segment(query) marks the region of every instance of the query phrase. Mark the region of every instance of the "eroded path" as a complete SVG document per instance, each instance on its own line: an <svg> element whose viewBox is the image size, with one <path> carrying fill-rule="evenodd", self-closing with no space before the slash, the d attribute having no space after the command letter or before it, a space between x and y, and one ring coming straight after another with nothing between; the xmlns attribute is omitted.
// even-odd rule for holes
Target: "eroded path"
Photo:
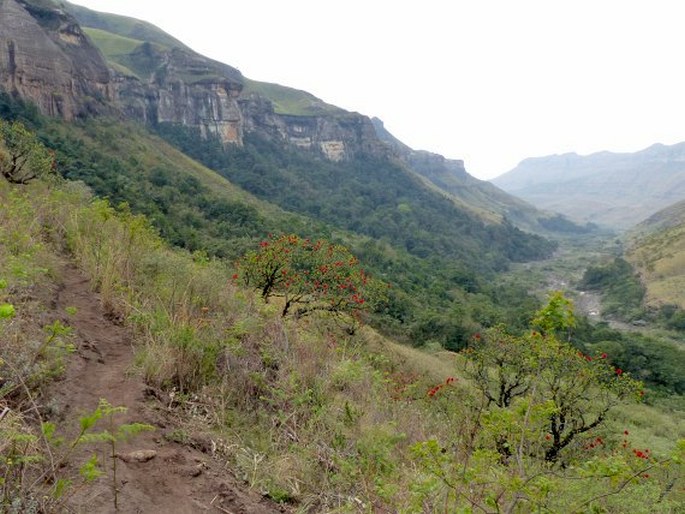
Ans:
<svg viewBox="0 0 685 514"><path fill-rule="evenodd" d="M127 413L118 415L117 421L124 423L141 422L155 426L156 430L140 434L129 443L121 445L118 450L117 471L119 481L118 512L133 513L187 513L208 512L237 514L285 512L283 508L249 490L208 453L167 440L163 434L171 428L170 420L157 400L150 398L146 386L140 377L130 373L133 356L131 337L126 328L105 317L97 294L91 291L89 282L73 264L65 264L61 271L62 283L56 294L55 307L58 313L64 313L66 308L75 308L75 313L64 320L75 330L77 351L71 358L64 380L56 383L55 399L58 416L72 425L77 424L78 415L94 411L102 397L113 405L128 407ZM93 513L115 512L111 475L78 490L70 500L69 509L74 512ZM92 447L82 451L70 465L75 467L94 451ZM130 459L141 451L145 451L149 460ZM105 448L99 448L100 455L106 452Z"/></svg>

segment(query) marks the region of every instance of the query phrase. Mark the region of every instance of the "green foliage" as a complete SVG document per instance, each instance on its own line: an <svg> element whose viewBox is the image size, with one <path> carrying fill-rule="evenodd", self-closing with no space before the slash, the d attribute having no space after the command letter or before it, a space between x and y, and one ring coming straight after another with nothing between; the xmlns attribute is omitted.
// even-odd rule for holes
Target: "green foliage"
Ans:
<svg viewBox="0 0 685 514"><path fill-rule="evenodd" d="M547 305L537 312L531 323L533 327L540 329L544 334L549 335L567 334L569 339L571 331L575 328L576 322L573 303L569 299L565 298L561 291L556 291L550 295Z"/></svg>
<svg viewBox="0 0 685 514"><path fill-rule="evenodd" d="M582 226L571 221L561 214L549 217L538 217L537 220L542 227L546 229L554 232L572 234L583 234L595 231L599 228L596 224L589 222Z"/></svg>
<svg viewBox="0 0 685 514"><path fill-rule="evenodd" d="M244 148L225 148L216 140L202 140L199 134L182 127L167 124L158 126L160 134L179 148L250 192L287 210L308 215L333 225L378 239L386 238L396 247L421 257L436 256L462 259L472 269L484 270L501 269L511 260L516 261L538 258L548 254L554 245L540 237L526 234L510 225L489 225L464 210L459 209L447 198L427 188L416 176L389 160L368 158L335 163L289 148L285 148L254 135L246 135Z"/></svg>
<svg viewBox="0 0 685 514"><path fill-rule="evenodd" d="M685 365L685 356L680 345L670 340L655 336L635 334L619 336L614 340L600 339L596 342L588 342L587 348L594 352L607 353L615 365L629 372L634 376L646 382L653 391L660 395L685 394L685 378L682 372Z"/></svg>
<svg viewBox="0 0 685 514"><path fill-rule="evenodd" d="M603 306L603 315L615 315L628 320L639 318L644 315L643 302L645 295L645 290L630 264L622 258L615 258L612 262L602 265L590 266L585 272L579 286L591 290L597 290L602 292Z"/></svg>
<svg viewBox="0 0 685 514"><path fill-rule="evenodd" d="M138 344L136 368L152 386L164 388L178 419L193 419L168 437L193 444L199 430L206 431L216 443L215 456L256 488L303 510L323 512L382 509L393 512L524 511L585 512L593 509L617 513L627 504L636 512L671 512L678 504L682 481L673 445L682 436L677 417L647 406L610 410L601 424L577 435L559 451L559 459L544 460L553 444L553 417L563 413L570 428L556 426L562 443L575 427L582 428L576 413L582 408L586 423L592 424L606 403L623 396L620 385L630 385L627 372L618 373L600 348L585 351L594 357L590 362L559 340L562 333L554 322L540 335L520 327L535 317L524 290L472 276L457 264L410 280L404 271L410 294L440 295L453 306L448 313L435 308L431 315L441 322L453 315L455 327L476 321L494 325L508 316L520 324L511 330L481 332L482 339L495 332L493 358L518 352L528 391L490 405L482 387L463 376L477 367L461 355L442 351L433 355L391 343L363 325L352 335L336 316L281 317L275 301L265 304L231 278L233 270L207 254L168 250L146 221L125 209L94 201L80 189L66 183L54 191L41 190L41 184L30 184L31 194L1 183L1 263L8 262L6 255L26 255L24 269L45 268L34 261L42 252L26 250L36 246L35 229L68 248L85 272L92 276L114 314L130 321ZM71 474L48 471L49 492L66 500L74 486L103 470L93 460L81 465L82 473L60 466L62 458L87 443L106 447L112 455L111 446L139 428L116 428L119 411L113 407L111 424L104 405L78 419L80 435L65 440L60 424L44 423L41 432L13 425L16 431L35 436L28 455L40 455L39 447L45 439L56 456L54 469L72 470ZM7 283L2 300L18 305L16 317L0 325L3 340L21 343L10 350L27 346L19 333L33 333L34 350L64 326L49 322L47 333L39 326L32 332L23 324L31 306L13 295L46 272L22 274L25 278L0 270ZM366 246L366 256L400 274L406 253L394 261ZM586 338L591 332L571 335L592 345L607 341L620 344L610 331L596 331L596 338ZM402 302L413 299L394 286L387 292L396 297L384 307L402 313ZM487 367L488 391L497 400L499 388L497 365ZM567 324L565 304L538 309ZM513 361L500 366L506 384L516 382L516 367ZM511 303L510 311L494 309L493 301ZM46 350L36 363L43 363L53 355ZM8 367L0 364L0 377L10 376ZM39 474L46 461L30 463ZM632 432L623 449L623 430ZM119 479L108 473L116 492Z"/></svg>
<svg viewBox="0 0 685 514"><path fill-rule="evenodd" d="M0 305L0 320L7 319L14 317L16 313L15 308L12 304L7 303L3 303L1 304Z"/></svg>
<svg viewBox="0 0 685 514"><path fill-rule="evenodd" d="M203 250L212 255L235 258L242 254L260 235L283 226L297 227L303 223L282 213L278 217L251 198L209 172L151 136L139 127L122 125L105 120L85 120L80 124L65 126L54 121L41 119L36 128L44 144L54 152L58 171L66 178L85 182L98 196L109 199L112 205L127 204L132 212L146 215L152 224L171 244L192 250Z"/></svg>
<svg viewBox="0 0 685 514"><path fill-rule="evenodd" d="M562 456L562 451L569 447L579 436L602 425L606 420L609 410L621 401L630 397L638 398L643 384L629 377L625 371L612 365L604 354L594 356L584 355L569 344L560 340L556 334L567 331L574 326L572 303L556 292L545 307L539 311L532 323L544 329L543 333L535 332L519 337L509 335L500 327L476 336L468 354L471 365L470 371L475 383L489 404L493 404L500 409L510 409L518 398L534 402L549 402L551 408L545 426L550 442L544 451L544 460L556 463ZM503 435L498 448L504 459L511 456L512 443Z"/></svg>
<svg viewBox="0 0 685 514"><path fill-rule="evenodd" d="M7 122L0 120L0 174L8 181L15 184L25 184L37 178L47 175L53 170L54 162L52 153L37 139L36 135L31 132L19 121Z"/></svg>
<svg viewBox="0 0 685 514"><path fill-rule="evenodd" d="M633 446L626 429L621 438L610 436L612 408L631 398L639 397L640 383L609 363L605 353L592 357L581 353L556 336L569 328L569 318L556 315L570 307L563 297L554 294L549 304L538 312L536 320L545 320L546 333L532 332L519 336L510 335L502 328L495 328L475 337L472 345L465 353L468 359L466 370L473 380L475 395L453 386L453 378L429 390L428 396L446 427L441 436L420 441L410 446L414 461L422 472L412 485L412 511L438 509L450 512L623 512L628 501L632 512L669 512L679 501L680 494L672 491L681 467L677 448L672 455L652 455L651 450Z"/></svg>
<svg viewBox="0 0 685 514"><path fill-rule="evenodd" d="M125 413L128 408L121 406L114 406L104 399L100 399L98 407L90 414L80 418L81 428L80 440L84 443L105 443L109 448L114 509L118 510L118 498L119 486L117 474L117 444L130 439L143 432L155 429L152 425L137 423L126 423L120 424L115 421L115 416ZM95 466L96 460L91 459L80 470L81 475L88 480L91 480L99 474ZM91 430L100 419L105 419L105 428L96 432Z"/></svg>

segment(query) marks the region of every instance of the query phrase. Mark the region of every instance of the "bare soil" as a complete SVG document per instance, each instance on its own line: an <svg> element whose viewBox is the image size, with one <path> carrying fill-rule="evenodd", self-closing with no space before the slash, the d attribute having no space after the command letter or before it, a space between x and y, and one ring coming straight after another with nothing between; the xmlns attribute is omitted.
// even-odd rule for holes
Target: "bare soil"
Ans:
<svg viewBox="0 0 685 514"><path fill-rule="evenodd" d="M207 512L237 514L286 512L287 508L273 502L251 490L209 453L167 440L163 435L174 428L172 418L152 395L141 378L130 372L134 354L131 335L125 326L105 316L97 293L92 292L89 282L73 264L65 264L61 272L61 283L53 303L56 312L63 313L67 307L75 307L76 313L64 320L75 330L77 351L71 358L64 379L55 384L54 411L64 424L78 425L78 415L95 410L102 397L113 405L127 407L127 413L119 415L117 421L123 423L141 422L153 425L157 430L142 433L118 448L117 470L118 480L118 512L133 513L190 513ZM82 513L115 513L111 474L109 469L108 476L101 477L94 483L77 489L69 501L68 511ZM74 470L94 451L92 447L76 455L68 465ZM103 446L97 451L101 458L107 452Z"/></svg>

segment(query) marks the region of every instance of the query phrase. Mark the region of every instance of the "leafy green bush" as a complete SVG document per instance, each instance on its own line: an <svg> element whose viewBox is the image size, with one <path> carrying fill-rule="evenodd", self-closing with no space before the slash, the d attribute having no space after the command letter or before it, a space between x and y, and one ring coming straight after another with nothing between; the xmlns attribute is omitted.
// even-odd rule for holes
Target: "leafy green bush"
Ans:
<svg viewBox="0 0 685 514"><path fill-rule="evenodd" d="M614 315L624 319L631 320L637 319L645 315L643 304L645 290L638 277L629 263L621 258L615 258L612 262L602 265L589 267L585 272L579 286L591 290L598 290L602 292L603 300L603 313L610 316Z"/></svg>

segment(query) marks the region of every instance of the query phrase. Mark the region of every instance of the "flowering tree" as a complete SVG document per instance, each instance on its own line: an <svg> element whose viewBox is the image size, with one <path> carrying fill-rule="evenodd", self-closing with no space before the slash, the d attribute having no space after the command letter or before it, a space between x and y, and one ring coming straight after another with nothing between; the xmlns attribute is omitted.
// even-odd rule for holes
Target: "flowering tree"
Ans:
<svg viewBox="0 0 685 514"><path fill-rule="evenodd" d="M584 355L559 337L574 327L573 304L559 293L554 293L546 307L538 312L533 323L543 331L532 331L520 337L507 334L502 327L494 328L476 336L468 353L471 375L488 404L500 409L510 409L518 399L533 404L547 404L548 411L541 426L547 433L544 455L546 462L557 462L562 452L579 436L601 425L612 407L630 397L639 397L642 384L611 364L606 353L595 356ZM504 437L497 448L505 457L513 446Z"/></svg>
<svg viewBox="0 0 685 514"><path fill-rule="evenodd" d="M476 335L465 353L467 372L472 381L463 381L464 386L451 377L429 390L425 398L444 431L411 447L415 461L424 474L415 485L417 511L472 512L626 512L623 497L630 500L629 512L672 512L673 505L679 504L677 486L684 460L685 442L679 444L670 455L655 455L645 446L634 445L629 439L629 430L622 430L622 443L618 445L616 428L607 423L612 408L629 398L641 397L641 384L611 364L608 354L584 355L565 341L574 324L572 303L556 293L547 306L538 312L528 333L515 337L500 326Z"/></svg>
<svg viewBox="0 0 685 514"><path fill-rule="evenodd" d="M260 290L263 298L267 301L272 297L277 296L284 298L283 316L287 315L295 305L299 306L294 312L297 317L318 310L324 310L334 312L350 312L362 310L368 306L369 296L373 294L375 284L362 269L358 260L343 246L320 240L315 242L292 235L272 236L267 240L261 242L259 248L246 254L240 264L242 276L246 284ZM239 273L233 277L239 279Z"/></svg>

